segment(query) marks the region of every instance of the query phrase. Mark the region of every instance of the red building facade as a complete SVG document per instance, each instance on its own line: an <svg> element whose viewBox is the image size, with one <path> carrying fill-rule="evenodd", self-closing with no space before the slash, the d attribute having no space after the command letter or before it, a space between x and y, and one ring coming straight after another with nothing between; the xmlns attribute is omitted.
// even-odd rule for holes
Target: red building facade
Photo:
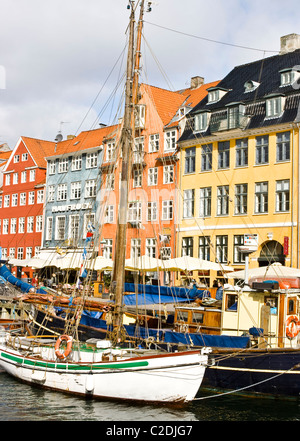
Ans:
<svg viewBox="0 0 300 441"><path fill-rule="evenodd" d="M0 200L0 243L2 254L2 260L8 259L16 265L12 269L17 277L28 278L32 278L33 272L32 268L21 267L17 265L18 261L31 258L38 253L42 243L43 221L43 209L45 198L46 164L45 157L53 153L55 146L54 142L46 141L25 137L21 137L12 152L3 171L3 185L1 189Z"/></svg>

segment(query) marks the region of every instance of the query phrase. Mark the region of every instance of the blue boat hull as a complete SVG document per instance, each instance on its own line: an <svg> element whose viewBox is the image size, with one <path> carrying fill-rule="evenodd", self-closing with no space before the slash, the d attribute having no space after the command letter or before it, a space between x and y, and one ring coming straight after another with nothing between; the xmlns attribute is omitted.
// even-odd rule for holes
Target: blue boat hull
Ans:
<svg viewBox="0 0 300 441"><path fill-rule="evenodd" d="M249 349L245 351L215 351L213 355L215 364L206 369L205 376L202 384L202 388L226 390L234 391L244 394L262 394L274 397L291 398L298 399L300 392L300 350L294 349L269 349L263 350Z"/></svg>

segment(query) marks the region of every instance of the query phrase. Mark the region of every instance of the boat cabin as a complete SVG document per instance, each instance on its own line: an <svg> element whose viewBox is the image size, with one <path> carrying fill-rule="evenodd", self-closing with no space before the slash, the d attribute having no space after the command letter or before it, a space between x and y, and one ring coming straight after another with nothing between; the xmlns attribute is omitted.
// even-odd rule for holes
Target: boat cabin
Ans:
<svg viewBox="0 0 300 441"><path fill-rule="evenodd" d="M251 288L246 286L242 289L238 288L224 289L222 303L219 307L212 304L207 306L192 304L176 307L174 321L175 332L183 332L236 336L250 335L252 345L271 348L280 347L297 347L300 343L300 289L281 289L278 284L271 282Z"/></svg>

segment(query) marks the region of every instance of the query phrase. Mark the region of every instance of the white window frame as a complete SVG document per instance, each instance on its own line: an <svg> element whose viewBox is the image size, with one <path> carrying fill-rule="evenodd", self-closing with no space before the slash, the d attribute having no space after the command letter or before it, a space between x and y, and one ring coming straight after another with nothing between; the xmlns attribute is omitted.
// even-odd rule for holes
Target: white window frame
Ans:
<svg viewBox="0 0 300 441"><path fill-rule="evenodd" d="M34 216L28 216L27 219L27 233L33 233L34 231Z"/></svg>
<svg viewBox="0 0 300 441"><path fill-rule="evenodd" d="M43 224L43 216L41 215L37 215L36 218L36 232L42 232Z"/></svg>
<svg viewBox="0 0 300 441"><path fill-rule="evenodd" d="M65 239L66 227L66 216L64 215L56 216L55 223L55 240L57 240L61 241Z"/></svg>
<svg viewBox="0 0 300 441"><path fill-rule="evenodd" d="M57 201L63 201L67 200L67 184L65 183L61 183L63 184L59 184L57 188Z"/></svg>
<svg viewBox="0 0 300 441"><path fill-rule="evenodd" d="M21 234L25 232L25 217L20 217L18 220L18 233L22 233Z"/></svg>
<svg viewBox="0 0 300 441"><path fill-rule="evenodd" d="M45 239L46 241L50 241L52 240L53 228L53 217L47 217L46 224L46 230Z"/></svg>
<svg viewBox="0 0 300 441"><path fill-rule="evenodd" d="M58 173L66 173L68 169L68 158L60 158L58 162Z"/></svg>
<svg viewBox="0 0 300 441"><path fill-rule="evenodd" d="M159 147L160 137L158 133L150 135L149 136L149 153L159 152Z"/></svg>
<svg viewBox="0 0 300 441"><path fill-rule="evenodd" d="M82 169L82 155L78 156L76 156L72 157L72 161L71 170L74 171L78 171Z"/></svg>
<svg viewBox="0 0 300 441"><path fill-rule="evenodd" d="M174 165L165 165L163 168L163 184L167 184L174 183Z"/></svg>
<svg viewBox="0 0 300 441"><path fill-rule="evenodd" d="M173 219L174 205L174 201L172 200L163 200L162 203L162 220L171 220Z"/></svg>
<svg viewBox="0 0 300 441"><path fill-rule="evenodd" d="M81 197L81 181L76 181L78 182L72 182L71 185L71 190L70 199L80 199Z"/></svg>
<svg viewBox="0 0 300 441"><path fill-rule="evenodd" d="M98 153L96 152L92 152L94 153L88 153L86 156L86 168L88 169L92 168L96 168L98 164Z"/></svg>
<svg viewBox="0 0 300 441"><path fill-rule="evenodd" d="M97 197L96 196L96 180L94 179L90 180L87 180L85 183L85 198Z"/></svg>
<svg viewBox="0 0 300 441"><path fill-rule="evenodd" d="M176 147L177 135L177 130L169 130L164 133L164 151L166 152L175 151Z"/></svg>

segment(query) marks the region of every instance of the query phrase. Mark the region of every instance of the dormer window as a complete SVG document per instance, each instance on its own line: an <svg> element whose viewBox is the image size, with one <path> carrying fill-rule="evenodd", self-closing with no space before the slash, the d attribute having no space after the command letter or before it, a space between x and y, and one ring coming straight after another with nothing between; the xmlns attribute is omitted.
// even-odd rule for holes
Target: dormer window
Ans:
<svg viewBox="0 0 300 441"><path fill-rule="evenodd" d="M260 83L250 80L248 81L244 84L245 92L245 93L255 91L253 90L257 89L260 84Z"/></svg>
<svg viewBox="0 0 300 441"><path fill-rule="evenodd" d="M282 95L269 95L266 99L266 117L269 118L274 118L278 117L282 114L284 107L284 96Z"/></svg>
<svg viewBox="0 0 300 441"><path fill-rule="evenodd" d="M215 87L207 89L208 93L208 104L218 102L227 92L227 90L222 88Z"/></svg>
<svg viewBox="0 0 300 441"><path fill-rule="evenodd" d="M208 127L210 116L210 112L203 112L195 115L194 124L194 131L197 132L206 131Z"/></svg>
<svg viewBox="0 0 300 441"><path fill-rule="evenodd" d="M281 87L291 85L295 82L300 78L300 72L296 70L290 68L288 69L284 69L280 71L281 77Z"/></svg>

